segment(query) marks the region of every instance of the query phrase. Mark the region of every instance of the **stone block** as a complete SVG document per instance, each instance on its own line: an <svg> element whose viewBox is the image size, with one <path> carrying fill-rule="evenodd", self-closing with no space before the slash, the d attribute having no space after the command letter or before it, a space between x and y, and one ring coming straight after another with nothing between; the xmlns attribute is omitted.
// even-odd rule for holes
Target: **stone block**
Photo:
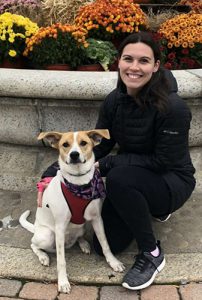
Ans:
<svg viewBox="0 0 202 300"><path fill-rule="evenodd" d="M180 298L178 294L177 288L176 286L168 285L153 285L141 291L141 300L180 300Z"/></svg>
<svg viewBox="0 0 202 300"><path fill-rule="evenodd" d="M20 298L30 299L35 300L33 299L40 300L54 300L57 296L58 295L57 286L56 284L46 284L34 282L27 282L23 287L19 295Z"/></svg>
<svg viewBox="0 0 202 300"><path fill-rule="evenodd" d="M180 292L182 299L183 300L202 300L202 286L201 282L200 284L194 283L190 283L192 284L185 285L180 287Z"/></svg>
<svg viewBox="0 0 202 300"><path fill-rule="evenodd" d="M102 287L100 293L100 300L121 300L125 299L130 300L138 300L139 298L137 291L133 291L129 290L126 289L121 286L104 286L106 287Z"/></svg>
<svg viewBox="0 0 202 300"><path fill-rule="evenodd" d="M73 284L71 290L70 294L62 294L62 293L58 296L58 300L93 300L97 300L98 298L99 289L97 287L89 286L73 286Z"/></svg>
<svg viewBox="0 0 202 300"><path fill-rule="evenodd" d="M4 279L0 278L0 296L5 296L12 297L17 296L17 295L20 290L22 286L22 285L21 281L15 280Z"/></svg>

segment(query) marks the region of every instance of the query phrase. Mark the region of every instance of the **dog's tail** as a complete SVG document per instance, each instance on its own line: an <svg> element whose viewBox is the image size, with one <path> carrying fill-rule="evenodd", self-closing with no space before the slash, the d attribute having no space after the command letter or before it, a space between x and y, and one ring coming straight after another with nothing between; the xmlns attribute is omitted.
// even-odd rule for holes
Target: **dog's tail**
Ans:
<svg viewBox="0 0 202 300"><path fill-rule="evenodd" d="M25 211L21 216L20 215L19 221L22 227L23 227L29 231L33 233L34 233L34 225L31 223L27 221L27 218L30 214L30 210Z"/></svg>

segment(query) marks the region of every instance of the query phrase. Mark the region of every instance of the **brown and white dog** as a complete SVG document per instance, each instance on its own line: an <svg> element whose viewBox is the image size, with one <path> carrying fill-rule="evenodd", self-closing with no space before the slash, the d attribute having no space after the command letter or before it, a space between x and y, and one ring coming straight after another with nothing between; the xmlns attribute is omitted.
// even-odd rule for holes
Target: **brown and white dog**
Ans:
<svg viewBox="0 0 202 300"><path fill-rule="evenodd" d="M85 253L90 253L90 245L84 238L84 224L75 224L71 222L72 215L72 211L64 195L62 188L66 182L78 186L88 185L92 180L95 172L93 147L100 142L103 137L109 139L109 134L108 130L93 130L89 131L83 131L62 133L58 132L42 132L38 137L39 140L46 139L50 142L51 146L59 150L59 163L60 169L44 191L43 196L42 207L37 208L35 221L34 225L26 220L31 211L25 211L20 218L20 224L25 228L34 234L31 241L31 247L33 251L38 257L42 265L49 266L49 256L43 250L50 252L56 251L57 259L58 283L58 292L69 293L71 287L67 277L65 255L65 248L70 248L77 240L81 249ZM110 249L105 235L101 213L102 199L96 199L88 203L84 210L83 218L88 221L91 221L94 230L102 248L106 260L114 271L123 272L124 266L120 261L115 258Z"/></svg>

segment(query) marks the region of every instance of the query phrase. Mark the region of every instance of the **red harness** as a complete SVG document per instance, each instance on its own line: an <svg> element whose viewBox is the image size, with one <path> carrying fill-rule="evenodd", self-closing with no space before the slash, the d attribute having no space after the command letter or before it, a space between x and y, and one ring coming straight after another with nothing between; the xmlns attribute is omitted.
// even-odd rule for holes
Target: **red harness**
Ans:
<svg viewBox="0 0 202 300"><path fill-rule="evenodd" d="M85 223L84 214L85 210L88 205L92 200L87 200L82 198L75 195L69 191L64 183L61 183L61 186L64 197L66 200L72 215L71 219L71 223L76 224L83 224Z"/></svg>

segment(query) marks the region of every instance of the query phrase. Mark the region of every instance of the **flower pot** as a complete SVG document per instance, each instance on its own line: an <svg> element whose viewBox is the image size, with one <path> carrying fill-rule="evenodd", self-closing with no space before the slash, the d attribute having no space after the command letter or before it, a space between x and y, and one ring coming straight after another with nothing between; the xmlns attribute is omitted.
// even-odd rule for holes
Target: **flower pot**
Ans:
<svg viewBox="0 0 202 300"><path fill-rule="evenodd" d="M24 62L22 58L19 58L14 61L11 61L7 59L4 59L2 63L1 65L0 63L0 68L8 68L19 69L23 69L24 67Z"/></svg>
<svg viewBox="0 0 202 300"><path fill-rule="evenodd" d="M71 66L67 64L54 64L50 65L46 65L44 68L44 69L49 70L54 70L67 71L72 70Z"/></svg>
<svg viewBox="0 0 202 300"><path fill-rule="evenodd" d="M112 71L117 71L118 69L118 59L116 59L116 61L114 63L109 66L109 70Z"/></svg>
<svg viewBox="0 0 202 300"><path fill-rule="evenodd" d="M90 65L82 65L77 67L77 71L104 71L103 67L99 64L92 64Z"/></svg>

